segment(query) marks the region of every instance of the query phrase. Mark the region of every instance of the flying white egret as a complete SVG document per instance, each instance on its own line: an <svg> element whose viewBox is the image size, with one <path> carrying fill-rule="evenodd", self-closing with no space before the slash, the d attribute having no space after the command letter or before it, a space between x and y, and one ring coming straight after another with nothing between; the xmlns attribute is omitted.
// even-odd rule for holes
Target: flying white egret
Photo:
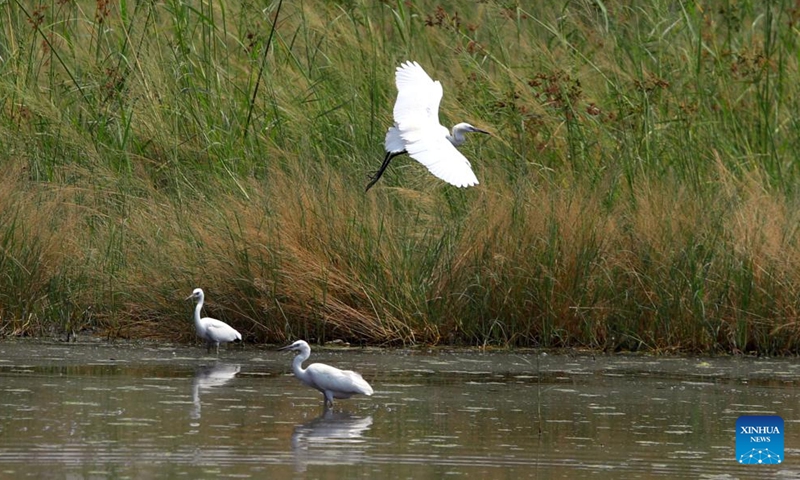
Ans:
<svg viewBox="0 0 800 480"><path fill-rule="evenodd" d="M371 179L364 191L368 191L382 175L393 158L406 153L422 164L435 176L457 187L468 187L479 183L471 168L469 161L455 148L465 142L465 133L489 133L466 123L458 123L452 129L452 133L439 123L438 110L443 94L441 83L432 79L417 62L407 61L396 69L396 84L398 93L393 112L394 124L388 129L385 140L386 155L380 168Z"/></svg>
<svg viewBox="0 0 800 480"><path fill-rule="evenodd" d="M212 346L216 348L217 355L219 352L219 344L225 342L242 341L241 334L226 323L219 320L207 317L201 318L200 314L204 301L204 293L202 289L196 288L186 300L193 299L197 302L194 311L194 321L197 333L199 337L205 340L209 353Z"/></svg>
<svg viewBox="0 0 800 480"><path fill-rule="evenodd" d="M299 352L293 360L292 367L293 373L302 383L323 393L325 406L332 407L334 398L339 399L346 399L356 394L361 394L369 396L373 394L373 389L358 373L348 370L343 370L321 363L314 363L305 368L301 365L310 357L311 349L307 342L299 340L292 344L280 349L285 350Z"/></svg>

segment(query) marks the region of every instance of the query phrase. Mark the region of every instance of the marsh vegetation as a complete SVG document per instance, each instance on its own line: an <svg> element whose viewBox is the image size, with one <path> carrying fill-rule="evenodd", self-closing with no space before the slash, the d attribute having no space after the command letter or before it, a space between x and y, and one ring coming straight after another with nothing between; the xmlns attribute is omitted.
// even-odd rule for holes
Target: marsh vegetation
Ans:
<svg viewBox="0 0 800 480"><path fill-rule="evenodd" d="M111 336L192 339L191 305L181 300L197 286L208 292L207 314L232 324L250 341L331 340L381 344L433 343L669 351L789 353L799 348L800 246L798 242L798 19L797 2L655 2L581 1L562 3L412 1L197 2L11 1L0 6L0 322L2 335L34 335L91 329ZM414 161L397 159L377 187L363 194L368 175L381 164L383 135L391 120L396 65L413 58L445 86L441 123L469 122L494 134L463 146L482 184L461 191L436 180Z"/></svg>

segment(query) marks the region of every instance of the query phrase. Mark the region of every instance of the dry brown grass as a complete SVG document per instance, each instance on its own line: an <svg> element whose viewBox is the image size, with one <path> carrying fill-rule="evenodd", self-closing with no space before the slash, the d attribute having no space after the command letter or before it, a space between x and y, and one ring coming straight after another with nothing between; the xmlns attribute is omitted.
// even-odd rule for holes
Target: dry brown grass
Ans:
<svg viewBox="0 0 800 480"><path fill-rule="evenodd" d="M44 333L88 327L121 336L193 339L190 304L182 300L197 286L207 291L206 313L232 323L250 340L278 342L297 337L392 344L423 342L653 350L797 352L799 258L797 234L796 153L797 69L793 13L751 3L740 18L690 4L677 11L668 1L636 6L606 3L606 12L587 3L540 7L536 12L489 2L439 6L428 2L285 3L251 114L250 104L274 11L239 2L198 15L184 5L140 4L123 16L116 7L95 14L96 3L79 1L47 8L35 28L19 10L8 10L0 35L9 49L0 52L0 152L9 180L0 185L0 310L3 334ZM444 86L442 122L467 120L495 134L463 145L482 183L468 191L448 188L407 157L395 160L379 185L364 195L365 175L380 163L382 135L390 122L394 66L407 58L421 62Z"/></svg>

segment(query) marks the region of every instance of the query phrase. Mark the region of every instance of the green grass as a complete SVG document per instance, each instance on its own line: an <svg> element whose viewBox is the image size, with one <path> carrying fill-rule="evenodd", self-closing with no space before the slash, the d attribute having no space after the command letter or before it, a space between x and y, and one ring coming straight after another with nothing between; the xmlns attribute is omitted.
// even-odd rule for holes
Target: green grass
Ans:
<svg viewBox="0 0 800 480"><path fill-rule="evenodd" d="M250 341L277 342L298 338L380 344L426 343L698 352L799 353L800 270L798 136L798 29L800 13L794 2L721 1L700 3L583 1L529 6L510 2L349 1L345 2L124 2L53 0L35 4L13 0L0 5L0 321L1 335L47 335L87 329L113 337L192 339L191 306L183 300L196 286L207 290L206 313L231 323ZM445 87L440 116L445 125L464 120L493 131L492 138L472 138L463 148L482 184L463 191L443 184L410 159L399 157L372 191L362 192L370 173L378 167L395 96L394 68L406 59L416 60Z"/></svg>

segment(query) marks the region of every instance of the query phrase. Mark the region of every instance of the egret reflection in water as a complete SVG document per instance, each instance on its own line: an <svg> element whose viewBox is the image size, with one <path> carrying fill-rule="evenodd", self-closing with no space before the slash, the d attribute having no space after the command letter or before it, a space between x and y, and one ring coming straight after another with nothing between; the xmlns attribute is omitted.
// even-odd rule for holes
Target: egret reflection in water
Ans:
<svg viewBox="0 0 800 480"><path fill-rule="evenodd" d="M305 471L308 465L342 465L355 464L361 462L365 454L367 440L364 436L369 430L373 422L372 416L359 417L347 412L338 412L331 409L325 408L323 414L310 421L295 427L291 441L295 464L295 469L300 472Z"/></svg>
<svg viewBox="0 0 800 480"><path fill-rule="evenodd" d="M241 366L237 364L216 363L212 365L204 365L196 368L192 386L193 398L193 405L191 417L198 420L201 416L201 407L200 392L223 386L235 377L239 373Z"/></svg>

